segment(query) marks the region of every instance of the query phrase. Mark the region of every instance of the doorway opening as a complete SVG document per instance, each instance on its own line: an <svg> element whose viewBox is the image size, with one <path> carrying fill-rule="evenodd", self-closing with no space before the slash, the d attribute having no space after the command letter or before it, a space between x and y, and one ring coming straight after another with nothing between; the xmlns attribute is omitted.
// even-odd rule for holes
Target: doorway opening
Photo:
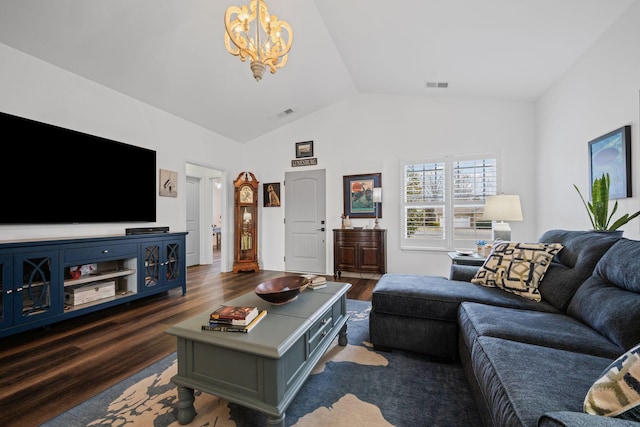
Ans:
<svg viewBox="0 0 640 427"><path fill-rule="evenodd" d="M189 232L186 237L186 250L187 266L205 264L213 264L218 272L228 271L224 262L226 250L224 243L225 227L224 214L225 210L224 171L213 168L186 162L186 193L187 197L186 230Z"/></svg>

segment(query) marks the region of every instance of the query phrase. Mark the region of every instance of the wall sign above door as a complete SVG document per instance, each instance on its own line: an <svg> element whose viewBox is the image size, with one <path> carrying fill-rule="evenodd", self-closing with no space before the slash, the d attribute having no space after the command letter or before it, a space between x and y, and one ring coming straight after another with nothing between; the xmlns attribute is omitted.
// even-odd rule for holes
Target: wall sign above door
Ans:
<svg viewBox="0 0 640 427"><path fill-rule="evenodd" d="M295 159L291 161L291 166L293 167L306 166L317 165L317 158L310 158L306 159Z"/></svg>

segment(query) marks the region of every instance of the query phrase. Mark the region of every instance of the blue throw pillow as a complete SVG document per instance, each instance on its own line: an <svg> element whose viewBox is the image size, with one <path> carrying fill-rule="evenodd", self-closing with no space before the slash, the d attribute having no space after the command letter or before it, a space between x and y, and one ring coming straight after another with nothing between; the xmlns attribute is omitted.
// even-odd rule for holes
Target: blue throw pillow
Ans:
<svg viewBox="0 0 640 427"><path fill-rule="evenodd" d="M640 343L617 359L607 368L590 388L584 401L584 411L590 414L614 417L635 421L640 421Z"/></svg>

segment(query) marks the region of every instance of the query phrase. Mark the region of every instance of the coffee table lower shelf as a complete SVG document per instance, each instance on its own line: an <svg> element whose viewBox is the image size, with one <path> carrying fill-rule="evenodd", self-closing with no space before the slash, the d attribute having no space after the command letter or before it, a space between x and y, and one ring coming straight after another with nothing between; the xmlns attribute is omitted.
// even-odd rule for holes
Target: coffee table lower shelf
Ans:
<svg viewBox="0 0 640 427"><path fill-rule="evenodd" d="M199 390L266 414L268 426L285 427L285 411L316 364L337 336L339 345L347 345L347 332L346 293L351 284L329 282L327 287L319 290L306 290L292 303L273 307L252 293L224 303L228 305L254 305L267 310L267 316L248 334L224 332L201 331L201 325L206 323L211 310L200 314L168 329L166 333L177 336L178 372L171 380L178 386L178 420L180 424L189 424L196 415L194 404L194 390Z"/></svg>

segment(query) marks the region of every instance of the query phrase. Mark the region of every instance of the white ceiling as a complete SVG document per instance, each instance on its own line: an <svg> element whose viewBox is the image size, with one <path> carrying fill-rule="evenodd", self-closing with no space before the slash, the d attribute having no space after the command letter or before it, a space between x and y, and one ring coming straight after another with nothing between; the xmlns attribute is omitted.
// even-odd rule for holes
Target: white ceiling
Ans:
<svg viewBox="0 0 640 427"><path fill-rule="evenodd" d="M460 96L532 101L541 95L606 31L634 0L392 0L266 0L270 13L292 24L294 41L287 65L272 75L267 72L261 82L254 81L249 66L227 52L223 43L225 9L229 6L248 4L246 0L0 0L0 42L235 140L245 142L356 93L375 93L421 96ZM450 83L448 89L426 89L425 81ZM281 113L290 107L295 112L283 118Z"/></svg>

